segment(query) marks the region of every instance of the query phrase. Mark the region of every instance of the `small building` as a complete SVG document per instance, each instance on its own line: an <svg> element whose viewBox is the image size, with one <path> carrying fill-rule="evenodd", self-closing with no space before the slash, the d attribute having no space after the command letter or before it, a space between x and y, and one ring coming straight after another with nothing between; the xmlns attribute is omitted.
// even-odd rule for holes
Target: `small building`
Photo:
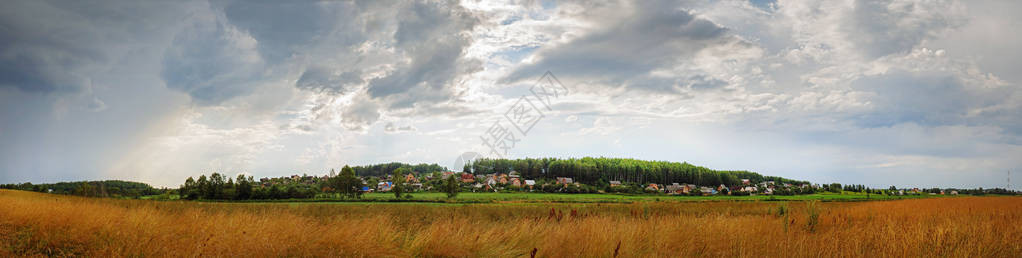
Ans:
<svg viewBox="0 0 1022 258"><path fill-rule="evenodd" d="M517 177L513 177L512 179L511 177L510 184L513 186L517 187L521 187L522 185L521 180Z"/></svg>
<svg viewBox="0 0 1022 258"><path fill-rule="evenodd" d="M388 181L384 182L379 182L377 186L377 189L382 192L389 191L390 191L393 186L393 183Z"/></svg>
<svg viewBox="0 0 1022 258"><path fill-rule="evenodd" d="M709 187L700 187L700 192L704 195L713 195L717 194L718 191L716 189Z"/></svg>
<svg viewBox="0 0 1022 258"><path fill-rule="evenodd" d="M671 185L667 185L667 186L663 188L665 189L666 193L671 194L683 194L688 193L688 189L685 189L687 185L683 185L676 183L672 183Z"/></svg>
<svg viewBox="0 0 1022 258"><path fill-rule="evenodd" d="M461 179L462 183L471 183L475 182L475 176L469 173L462 173L461 175Z"/></svg>
<svg viewBox="0 0 1022 258"><path fill-rule="evenodd" d="M405 180L406 183L417 183L420 181L411 173L410 173L406 175Z"/></svg>
<svg viewBox="0 0 1022 258"><path fill-rule="evenodd" d="M610 187L614 187L621 186L621 182L620 181L612 180L613 181L609 181Z"/></svg>
<svg viewBox="0 0 1022 258"><path fill-rule="evenodd" d="M536 183L535 180L524 180L524 184L530 188L530 190L534 187Z"/></svg>
<svg viewBox="0 0 1022 258"><path fill-rule="evenodd" d="M749 185L751 184L751 180L749 179L741 179L742 184L745 185Z"/></svg>
<svg viewBox="0 0 1022 258"><path fill-rule="evenodd" d="M658 185L654 183L650 183L645 189L651 191L659 191L661 190L659 186L660 185Z"/></svg>
<svg viewBox="0 0 1022 258"><path fill-rule="evenodd" d="M950 190L950 195L957 195L959 194L957 190L952 190L951 192Z"/></svg>
<svg viewBox="0 0 1022 258"><path fill-rule="evenodd" d="M557 177L556 180L557 184L564 184L562 185L572 184L574 183L573 179L568 177Z"/></svg>

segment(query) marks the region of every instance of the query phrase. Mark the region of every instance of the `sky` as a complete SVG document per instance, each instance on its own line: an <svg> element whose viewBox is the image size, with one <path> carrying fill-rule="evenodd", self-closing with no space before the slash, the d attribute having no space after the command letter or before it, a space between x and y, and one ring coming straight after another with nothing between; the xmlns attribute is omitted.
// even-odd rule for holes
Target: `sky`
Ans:
<svg viewBox="0 0 1022 258"><path fill-rule="evenodd" d="M1022 33L1022 1L967 0L817 1L292 1L87 1L12 0L0 10L0 183L122 179L175 188L187 177L216 172L267 177L297 174L322 175L341 166L389 162L436 163L460 171L459 157L615 157L686 162L715 169L746 170L821 183L863 184L874 187L1006 187L1010 177L1013 189L1022 189Z"/></svg>

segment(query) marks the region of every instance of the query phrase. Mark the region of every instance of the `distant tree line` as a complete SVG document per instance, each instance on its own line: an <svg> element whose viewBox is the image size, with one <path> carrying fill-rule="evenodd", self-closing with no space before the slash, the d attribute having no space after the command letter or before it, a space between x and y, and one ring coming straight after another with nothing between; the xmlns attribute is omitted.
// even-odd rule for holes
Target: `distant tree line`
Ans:
<svg viewBox="0 0 1022 258"><path fill-rule="evenodd" d="M941 193L942 191L946 194L952 191L956 191L960 194L979 195L991 194L1000 195L1014 195L1019 194L1019 192L1002 188L991 188L987 189L981 188L970 189L948 188L930 188L928 189L922 189L920 190L926 193Z"/></svg>
<svg viewBox="0 0 1022 258"><path fill-rule="evenodd" d="M384 177L391 174L394 171L400 168L404 168L411 172L418 174L430 174L436 172L440 172L447 171L447 168L434 163L435 164L427 164L423 163L414 165L410 164L395 162L388 163L351 167L356 174L361 176Z"/></svg>
<svg viewBox="0 0 1022 258"><path fill-rule="evenodd" d="M253 187L257 184L251 176L237 175L236 180L219 173L213 173L208 177L201 174L197 180L190 177L186 179L184 184L178 189L182 199L193 200L203 199L208 200L234 200L267 199L312 198L320 191L316 187L300 184L278 185L273 185L270 187Z"/></svg>
<svg viewBox="0 0 1022 258"><path fill-rule="evenodd" d="M331 177L324 182L312 184L306 184L301 182L281 181L270 181L269 186L263 186L260 182L256 182L251 176L239 175L235 178L231 178L219 173L213 173L208 177L200 174L199 179L187 178L179 190L182 199L193 200L242 200L289 199L312 198L321 193L336 193L346 198L362 198L364 184L351 167L345 166L337 176ZM307 175L302 178L309 178Z"/></svg>
<svg viewBox="0 0 1022 258"><path fill-rule="evenodd" d="M526 178L547 179L553 179L557 177L572 177L576 182L593 185L613 180L627 182L667 184L676 183L688 183L705 186L713 186L721 184L730 185L742 184L741 179L748 179L753 183L772 181L778 184L808 184L808 182L772 176L764 176L754 172L744 171L727 171L710 169L685 163L662 161L652 161L618 158L601 158L586 157L578 159L538 158L512 159L478 159L464 165L463 170L474 174L507 173L511 171L516 171Z"/></svg>
<svg viewBox="0 0 1022 258"><path fill-rule="evenodd" d="M149 185L144 183L116 180L106 180L104 181L90 181L62 182L46 184L33 184L28 182L20 184L4 184L0 185L0 189L11 189L27 191L44 192L94 197L130 197L134 198L147 195L154 195L163 193L168 191L165 189L156 189Z"/></svg>

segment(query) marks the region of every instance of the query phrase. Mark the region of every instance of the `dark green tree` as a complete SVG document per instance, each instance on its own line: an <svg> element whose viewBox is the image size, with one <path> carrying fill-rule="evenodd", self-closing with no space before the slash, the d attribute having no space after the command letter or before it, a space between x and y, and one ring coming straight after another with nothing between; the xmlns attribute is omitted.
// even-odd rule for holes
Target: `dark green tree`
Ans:
<svg viewBox="0 0 1022 258"><path fill-rule="evenodd" d="M447 194L448 198L453 198L457 196L460 190L460 184L455 173L447 177L440 186L441 191Z"/></svg>
<svg viewBox="0 0 1022 258"><path fill-rule="evenodd" d="M252 187L251 178L246 178L244 174L239 174L237 177L235 188L236 187L235 194L236 192L236 199L243 200L252 199Z"/></svg>
<svg viewBox="0 0 1022 258"><path fill-rule="evenodd" d="M357 177L353 169L346 165L341 169L341 173L337 177L331 178L331 187L335 188L340 193L347 198L361 198L362 194L362 187L364 186L360 178Z"/></svg>
<svg viewBox="0 0 1022 258"><path fill-rule="evenodd" d="M206 198L209 194L209 181L205 175L200 175L200 176L196 182L195 186L198 190L198 198Z"/></svg>
<svg viewBox="0 0 1022 258"><path fill-rule="evenodd" d="M224 199L224 188L226 184L225 177L221 174L215 172L210 175L209 181L206 199Z"/></svg>
<svg viewBox="0 0 1022 258"><path fill-rule="evenodd" d="M200 194L195 181L192 177L188 177L185 182L183 186L179 190L179 194L180 198L190 200L194 200L198 199Z"/></svg>
<svg viewBox="0 0 1022 258"><path fill-rule="evenodd" d="M268 199L280 199L284 198L285 193L282 192L279 186L275 184L276 185L271 186L268 193Z"/></svg>
<svg viewBox="0 0 1022 258"><path fill-rule="evenodd" d="M400 198L404 192L405 186L405 175L411 172L406 168L398 168L393 171L392 177L392 181L393 185L391 190L394 194L396 198Z"/></svg>

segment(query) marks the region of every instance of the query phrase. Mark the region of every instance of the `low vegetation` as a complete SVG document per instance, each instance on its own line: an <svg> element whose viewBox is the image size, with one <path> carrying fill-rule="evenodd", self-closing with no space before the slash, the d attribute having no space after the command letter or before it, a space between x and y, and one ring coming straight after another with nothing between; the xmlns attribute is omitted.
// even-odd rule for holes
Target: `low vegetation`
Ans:
<svg viewBox="0 0 1022 258"><path fill-rule="evenodd" d="M968 257L1013 257L1022 252L1022 197L979 197L931 198L870 202L667 202L645 201L630 203L496 203L492 204L348 203L343 204L241 203L130 200L53 195L0 189L0 256L33 255L72 256L358 256L391 257L423 256L546 257L640 257L653 256L825 257L872 256L922 257L941 256Z"/></svg>
<svg viewBox="0 0 1022 258"><path fill-rule="evenodd" d="M143 196L161 194L169 191L166 189L158 189L154 188L148 184L144 183L116 180L107 180L103 181L91 181L63 182L48 184L34 184L30 183L14 184L0 184L0 189L14 189L26 191L45 192L59 194L67 194L94 197L121 197L136 198Z"/></svg>

